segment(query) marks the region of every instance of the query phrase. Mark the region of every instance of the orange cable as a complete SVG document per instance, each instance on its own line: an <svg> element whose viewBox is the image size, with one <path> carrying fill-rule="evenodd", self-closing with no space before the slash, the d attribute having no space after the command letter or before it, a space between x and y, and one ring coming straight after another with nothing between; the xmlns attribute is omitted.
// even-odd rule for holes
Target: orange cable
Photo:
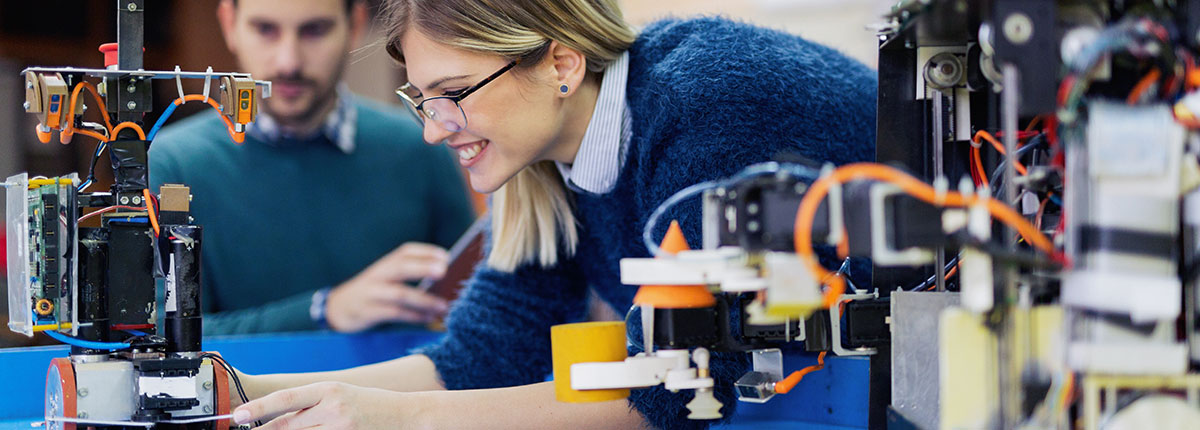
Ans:
<svg viewBox="0 0 1200 430"><path fill-rule="evenodd" d="M67 139L75 132L73 126L75 115L75 107L77 104L79 94L83 89L87 89L91 94L97 103L104 119L106 130L111 130L112 126L111 121L105 106L104 100L100 96L95 87L90 83L84 81L77 84L73 90L68 100L67 117L60 133L60 141Z"/></svg>
<svg viewBox="0 0 1200 430"><path fill-rule="evenodd" d="M134 122L126 121L119 124L111 130L110 135L112 140L116 140L118 132L126 128L130 128L134 130L142 141L146 139L146 135L144 131L140 125Z"/></svg>
<svg viewBox="0 0 1200 430"><path fill-rule="evenodd" d="M974 143L978 143L981 137L986 140L1002 155L1006 155L1006 151L1003 144L988 132L980 129L973 138ZM1018 160L1014 160L1014 165L1017 171L1022 175L1026 175L1027 170L1023 164Z"/></svg>
<svg viewBox="0 0 1200 430"><path fill-rule="evenodd" d="M970 152L976 173L980 178L981 184L985 187L990 187L987 175L982 165L981 156L981 149L973 145Z"/></svg>
<svg viewBox="0 0 1200 430"><path fill-rule="evenodd" d="M146 205L148 213L148 217L153 228L156 237L160 234L160 230L159 225L157 219L157 214L152 201L150 193L148 189L143 189L143 194Z"/></svg>
<svg viewBox="0 0 1200 430"><path fill-rule="evenodd" d="M1044 114L1042 114L1034 117L1024 130L1028 132L1029 131L1033 131L1038 124L1044 119Z"/></svg>
<svg viewBox="0 0 1200 430"><path fill-rule="evenodd" d="M845 289L845 280L838 276L830 276L831 272L822 267L814 255L812 240L812 226L818 207L834 183L839 184L854 180L871 179L894 184L912 196L936 206L963 207L984 202L988 211L998 220L1012 227L1033 246L1054 257L1059 257L1051 241L1018 213L998 200L976 196L967 197L957 192L940 193L929 185L894 168L874 163L855 163L840 168L814 182L802 200L796 215L794 245L799 258L807 267L813 278L822 283L828 277L828 288L824 296L824 308L832 307Z"/></svg>
<svg viewBox="0 0 1200 430"><path fill-rule="evenodd" d="M786 394L808 374L823 369L824 365L824 359L826 355L827 351L821 351L818 356L818 364L806 367L792 373L784 379L775 384L774 391L779 394Z"/></svg>
<svg viewBox="0 0 1200 430"><path fill-rule="evenodd" d="M77 129L71 133L77 133L94 138L102 142L106 142L109 141L109 138L97 132L89 130L83 129ZM59 135L66 134L66 132Z"/></svg>
<svg viewBox="0 0 1200 430"><path fill-rule="evenodd" d="M1154 67L1141 79L1137 83L1133 88L1128 96L1126 101L1128 105L1135 105L1146 91L1160 78L1161 73L1157 67Z"/></svg>
<svg viewBox="0 0 1200 430"><path fill-rule="evenodd" d="M207 104L217 111L219 116L225 124L228 132L235 143L240 144L244 142L244 132L236 132L232 123L223 113L220 106L217 103L212 97L208 97ZM205 101L205 95L190 94L174 101L177 106L189 101Z"/></svg>

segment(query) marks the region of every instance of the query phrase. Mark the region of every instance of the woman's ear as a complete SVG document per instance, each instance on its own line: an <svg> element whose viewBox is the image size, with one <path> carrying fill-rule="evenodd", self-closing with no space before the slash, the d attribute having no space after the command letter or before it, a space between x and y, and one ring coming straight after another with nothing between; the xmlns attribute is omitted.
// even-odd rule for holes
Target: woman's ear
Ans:
<svg viewBox="0 0 1200 430"><path fill-rule="evenodd" d="M553 40L549 45L547 58L550 62L552 67L553 79L552 83L559 96L566 97L574 94L583 82L587 72L587 60L583 53L579 51L561 44Z"/></svg>

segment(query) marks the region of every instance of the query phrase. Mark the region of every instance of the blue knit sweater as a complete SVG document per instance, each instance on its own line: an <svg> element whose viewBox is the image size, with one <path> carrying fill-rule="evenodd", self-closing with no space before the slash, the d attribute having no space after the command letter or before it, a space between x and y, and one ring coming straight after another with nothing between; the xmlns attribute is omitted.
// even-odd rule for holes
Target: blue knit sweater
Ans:
<svg viewBox="0 0 1200 430"><path fill-rule="evenodd" d="M839 164L873 159L876 78L871 70L833 50L788 34L716 18L660 21L645 28L631 47L627 99L633 117L632 139L615 189L603 195L575 194L574 201L581 237L575 257L561 256L557 266L545 269L531 263L508 274L480 266L447 319L448 335L438 343L418 351L432 358L448 389L502 387L543 381L551 368L550 326L578 320L584 315L589 286L620 315L630 308L637 287L620 284L619 259L650 256L640 240L641 227L658 204L680 189L702 181L728 177L744 167L786 152ZM712 422L688 420L685 405L693 395L689 392L672 393L656 387L632 391L629 402L654 426L666 429L707 427ZM733 383L749 366L745 353L714 354L712 369L716 382L715 396L725 405L723 412L728 419L737 403ZM674 207L663 219L679 219L689 243L700 243L701 211L698 201ZM629 330L640 334L640 327L630 326Z"/></svg>

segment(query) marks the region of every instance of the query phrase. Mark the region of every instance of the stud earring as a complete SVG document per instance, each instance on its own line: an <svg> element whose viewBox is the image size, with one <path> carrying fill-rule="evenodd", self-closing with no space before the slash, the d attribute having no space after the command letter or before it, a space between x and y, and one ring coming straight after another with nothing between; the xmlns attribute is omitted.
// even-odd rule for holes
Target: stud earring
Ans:
<svg viewBox="0 0 1200 430"><path fill-rule="evenodd" d="M559 89L561 94L565 94L564 95L568 93L569 89L568 85L564 84L562 84Z"/></svg>

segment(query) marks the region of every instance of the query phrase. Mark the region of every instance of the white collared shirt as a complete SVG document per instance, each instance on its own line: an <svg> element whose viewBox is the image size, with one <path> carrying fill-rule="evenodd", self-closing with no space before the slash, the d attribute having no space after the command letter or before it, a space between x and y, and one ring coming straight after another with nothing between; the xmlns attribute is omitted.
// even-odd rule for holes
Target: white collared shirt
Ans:
<svg viewBox="0 0 1200 430"><path fill-rule="evenodd" d="M615 185L624 161L624 156L631 138L632 118L626 100L626 85L628 73L628 51L608 66L605 70L593 114L574 160L569 164L558 162L556 164L568 188L574 191L601 194L611 191Z"/></svg>
<svg viewBox="0 0 1200 430"><path fill-rule="evenodd" d="M351 92L345 83L339 83L336 89L337 102L334 109L330 111L322 125L315 130L311 136L293 136L284 132L276 120L269 115L265 110L260 110L258 116L255 121L247 126L247 132L255 138L273 146L281 145L289 141L313 139L320 136L325 138L345 154L351 154L355 148L357 110L352 98Z"/></svg>

